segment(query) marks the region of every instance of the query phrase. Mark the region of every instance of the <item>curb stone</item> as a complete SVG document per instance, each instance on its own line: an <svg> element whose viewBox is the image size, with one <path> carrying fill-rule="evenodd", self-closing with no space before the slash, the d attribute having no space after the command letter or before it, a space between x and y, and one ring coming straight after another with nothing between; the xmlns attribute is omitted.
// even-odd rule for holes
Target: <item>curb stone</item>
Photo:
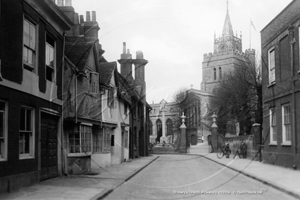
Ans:
<svg viewBox="0 0 300 200"><path fill-rule="evenodd" d="M226 167L237 172L255 180L256 180L264 184L272 187L280 191L285 193L298 199L300 199L300 195L298 194L281 187L278 186L272 183L259 178L259 177L252 175L247 173L242 170L239 170L222 163L219 162L215 160L202 155L196 154L188 154L190 155L194 155L206 158L207 159L221 165Z"/></svg>
<svg viewBox="0 0 300 200"><path fill-rule="evenodd" d="M157 159L160 157L158 156L155 158L147 164L136 171L128 177L121 183L117 185L114 189L110 189L100 193L91 198L90 200L101 200L103 199L111 193L122 185L126 182L132 178L141 171L148 166Z"/></svg>

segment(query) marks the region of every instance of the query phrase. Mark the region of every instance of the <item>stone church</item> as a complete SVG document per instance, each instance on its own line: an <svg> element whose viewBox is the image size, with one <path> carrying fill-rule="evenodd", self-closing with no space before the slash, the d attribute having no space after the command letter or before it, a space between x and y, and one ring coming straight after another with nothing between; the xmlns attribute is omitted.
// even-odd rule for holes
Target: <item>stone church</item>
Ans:
<svg viewBox="0 0 300 200"><path fill-rule="evenodd" d="M255 49L248 49L243 53L242 46L242 33L238 38L238 34L234 35L234 34L229 14L228 9L227 10L225 20L221 37L217 38L215 33L214 40L214 52L212 53L204 54L202 65L202 77L201 90L207 92L211 93L217 84L219 84L223 77L226 72L232 70L243 63L247 62L251 59L255 59Z"/></svg>
<svg viewBox="0 0 300 200"><path fill-rule="evenodd" d="M193 89L192 88L186 91L187 94L192 94L195 98L194 103L188 103L183 107L174 102L166 102L163 100L158 104L149 105L153 108L150 114L150 127L152 127L150 135L150 141L160 141L159 137L167 137L173 139L168 141L171 143L179 132L179 126L176 122L184 111L186 118L187 134L188 142L193 145L199 141L207 141L207 137L210 133L211 119L212 112L214 109L209 106L210 98L213 98L213 90L222 80L227 72L230 71L248 61L251 59L255 60L255 49L248 49L243 52L242 45L242 34L238 35L234 35L234 34L230 18L228 8L227 9L222 34L219 38L214 37L214 51L203 56L202 69L202 77L201 90ZM230 126L236 126L234 120L229 122ZM235 134L236 128L234 128L231 134Z"/></svg>

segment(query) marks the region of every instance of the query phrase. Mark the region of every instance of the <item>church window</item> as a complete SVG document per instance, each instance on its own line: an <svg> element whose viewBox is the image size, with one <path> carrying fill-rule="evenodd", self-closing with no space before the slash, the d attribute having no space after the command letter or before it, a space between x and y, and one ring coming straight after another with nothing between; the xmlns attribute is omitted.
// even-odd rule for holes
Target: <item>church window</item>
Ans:
<svg viewBox="0 0 300 200"><path fill-rule="evenodd" d="M172 135L173 131L173 124L171 119L168 119L166 123L167 127L167 135Z"/></svg>
<svg viewBox="0 0 300 200"><path fill-rule="evenodd" d="M269 69L268 67L269 71L269 84L271 84L275 83L275 49L274 47L272 48L268 51L268 61Z"/></svg>
<svg viewBox="0 0 300 200"><path fill-rule="evenodd" d="M223 68L219 67L219 79L222 79L222 69Z"/></svg>
<svg viewBox="0 0 300 200"><path fill-rule="evenodd" d="M216 72L216 68L214 68L214 80L218 79L217 78L216 76L217 76Z"/></svg>
<svg viewBox="0 0 300 200"><path fill-rule="evenodd" d="M161 130L162 132L162 123L160 119L159 118L156 122L157 128L157 134L158 136L162 134Z"/></svg>

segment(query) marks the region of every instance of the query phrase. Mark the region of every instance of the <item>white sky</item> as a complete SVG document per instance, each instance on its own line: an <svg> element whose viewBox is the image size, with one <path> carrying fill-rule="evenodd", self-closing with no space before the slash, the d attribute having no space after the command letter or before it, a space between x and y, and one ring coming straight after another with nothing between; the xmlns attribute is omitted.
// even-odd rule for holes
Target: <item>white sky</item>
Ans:
<svg viewBox="0 0 300 200"><path fill-rule="evenodd" d="M99 33L99 41L105 51L104 57L109 61L118 61L122 52L123 42L126 42L127 48L135 59L136 51L142 50L144 55L144 59L148 60L146 67L147 102L150 104L154 102L157 103L164 99L170 102L175 91L182 87L188 87L192 84L194 89L200 89L200 85L202 78L202 69L203 54L208 53L213 51L214 31L217 37L221 35L226 13L226 0L73 0L72 4L76 12L85 17L87 11L96 11L97 20L100 28ZM293 0L228 0L228 6L234 34L242 32L243 50L249 48L250 42L250 18L257 30L251 29L251 47L260 53L260 31Z"/></svg>

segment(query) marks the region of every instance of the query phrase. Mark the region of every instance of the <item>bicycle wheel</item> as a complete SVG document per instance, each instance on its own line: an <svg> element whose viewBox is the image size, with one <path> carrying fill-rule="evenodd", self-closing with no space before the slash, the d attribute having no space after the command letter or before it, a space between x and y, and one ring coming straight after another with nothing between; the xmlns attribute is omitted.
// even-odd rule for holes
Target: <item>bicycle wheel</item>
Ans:
<svg viewBox="0 0 300 200"><path fill-rule="evenodd" d="M217 153L217 156L219 159L223 157L224 155L223 151L221 150L223 149L219 149Z"/></svg>

